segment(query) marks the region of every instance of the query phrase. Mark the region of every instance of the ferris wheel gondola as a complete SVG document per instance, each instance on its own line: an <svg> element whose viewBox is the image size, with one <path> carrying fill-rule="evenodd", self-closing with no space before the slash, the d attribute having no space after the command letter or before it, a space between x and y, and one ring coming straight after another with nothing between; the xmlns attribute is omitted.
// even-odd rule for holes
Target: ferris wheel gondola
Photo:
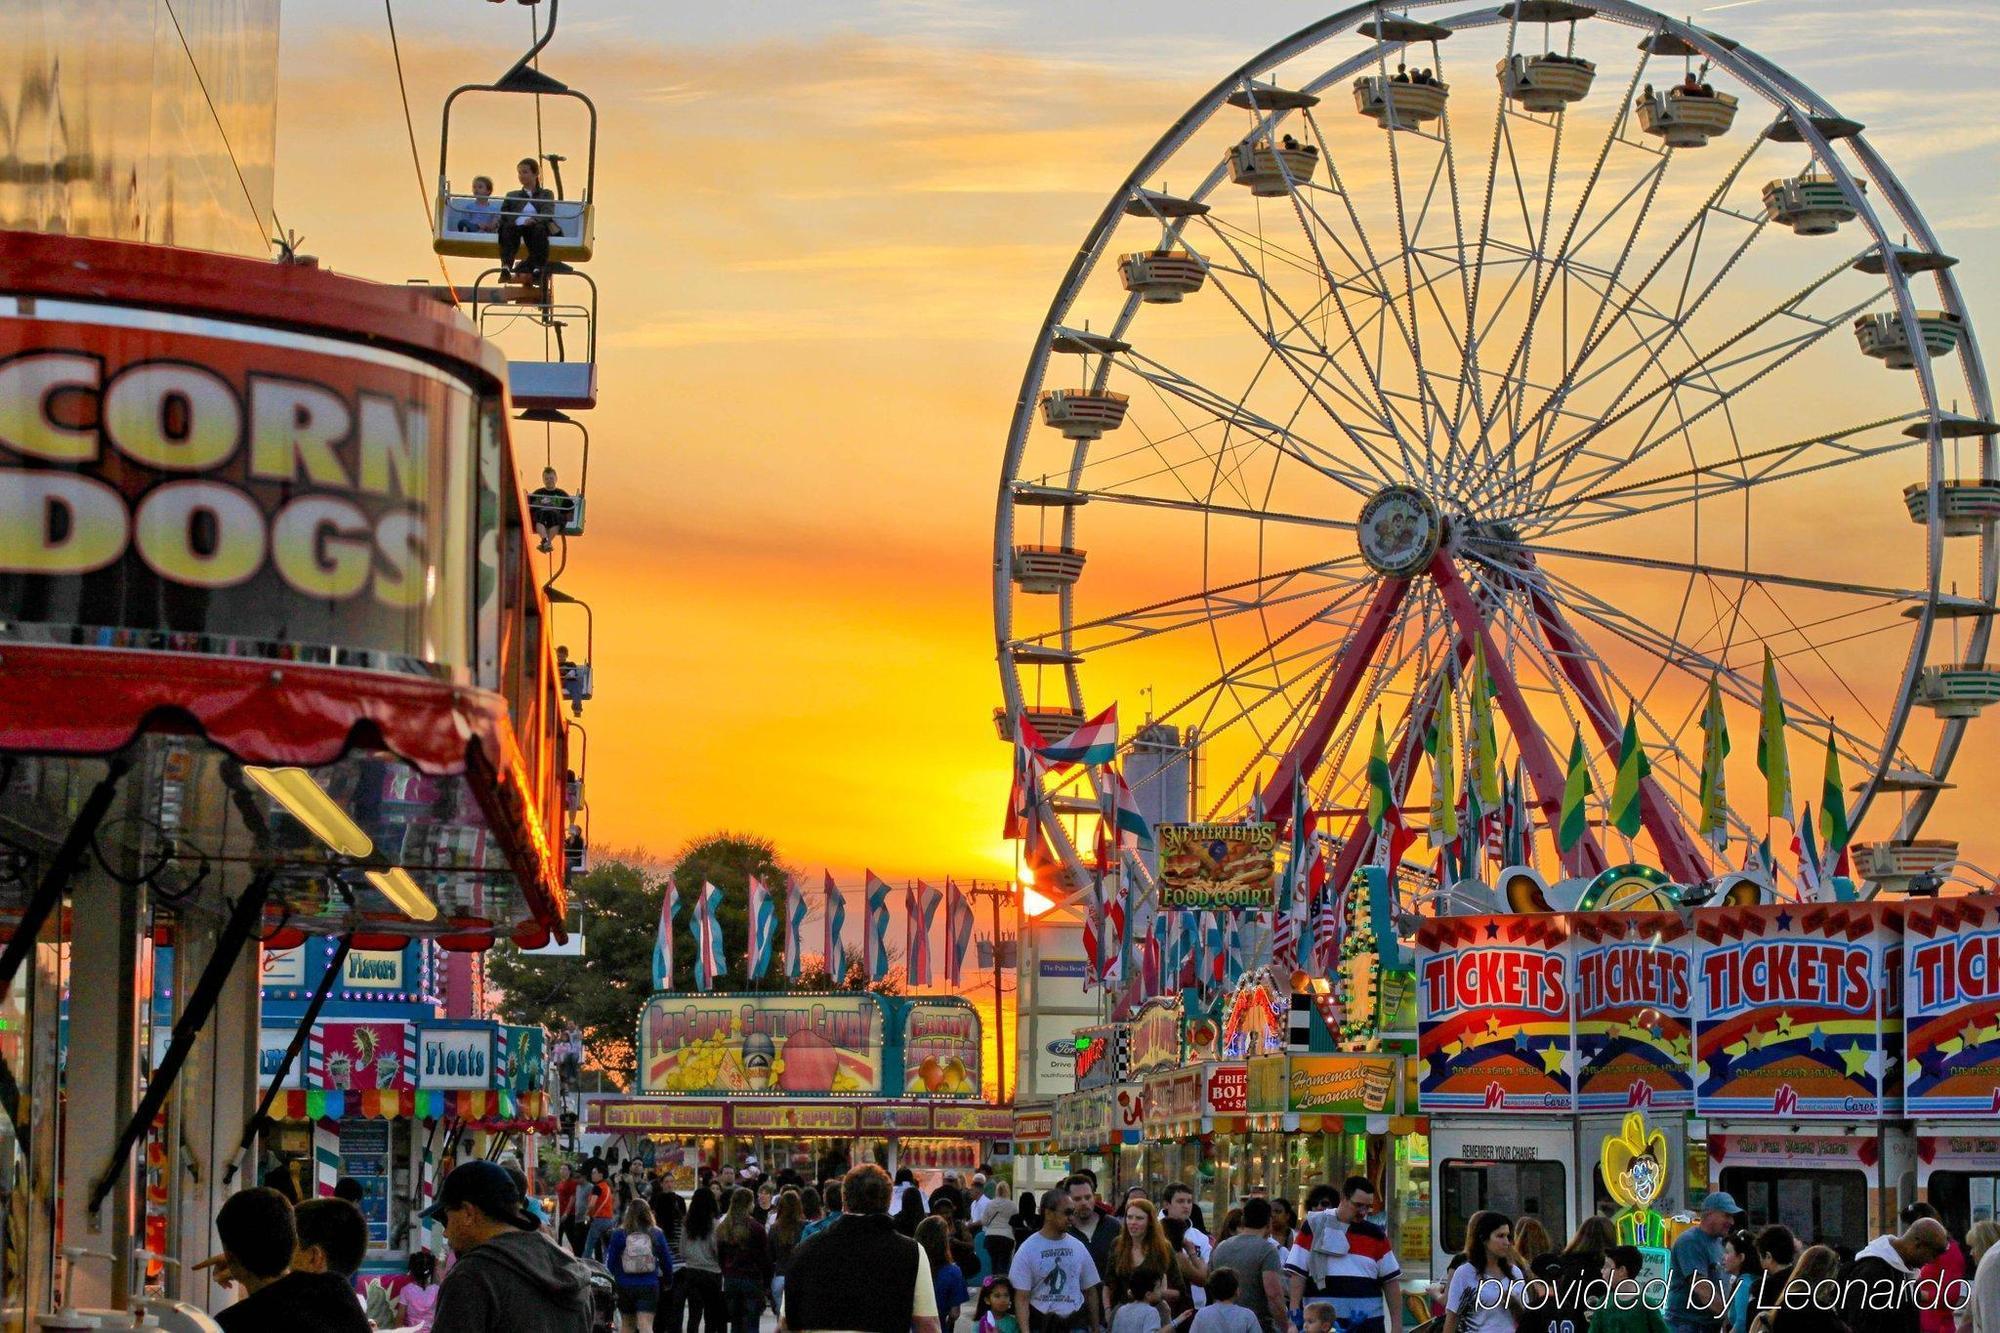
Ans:
<svg viewBox="0 0 2000 1333"><path fill-rule="evenodd" d="M1782 723L1803 803L1821 801L1809 755L1862 776L1838 827L1868 830L1862 873L1906 870L1948 840L1921 837L1973 715L2000 699L2000 675L1983 667L1994 613L2000 465L1992 433L1955 426L1994 418L1974 331L1947 255L1858 122L1752 49L1637 4L1419 0L1402 13L1364 4L1331 16L1256 56L1197 101L1115 189L1058 288L1032 350L1006 444L995 530L994 592L1006 738L1019 718L1073 728L1119 695L1151 687L1157 723L1200 737L1195 817L1288 816L1297 789L1312 812L1366 808L1369 734L1382 718L1395 803L1423 810L1431 734L1470 723L1467 685L1483 663L1506 769L1519 774L1548 861L1575 753L1594 796L1588 825L1560 857L1569 876L1643 860L1679 883L1712 882L1793 829L1769 812L1743 736ZM1628 728L1653 762L1633 785L1636 834L1605 811ZM1383 852L1365 824L1328 813L1339 846L1334 882ZM1712 690L1737 733L1736 756L1706 779L1704 701ZM1070 887L1090 882L1078 835L1041 806ZM1765 865L1782 896L1812 895L1822 866ZM1102 796L1102 774L1074 768L1051 781L1051 795ZM1448 80L1445 53L1499 71L1498 85ZM1347 87L1376 128L1319 104ZM1900 372L1865 377L1857 351Z"/></svg>

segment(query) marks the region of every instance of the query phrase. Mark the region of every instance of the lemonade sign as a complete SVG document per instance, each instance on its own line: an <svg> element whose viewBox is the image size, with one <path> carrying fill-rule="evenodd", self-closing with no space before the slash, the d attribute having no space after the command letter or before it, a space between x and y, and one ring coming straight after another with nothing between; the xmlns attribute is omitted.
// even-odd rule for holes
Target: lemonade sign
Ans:
<svg viewBox="0 0 2000 1333"><path fill-rule="evenodd" d="M642 1011L639 1032L641 1092L695 1095L819 1095L874 1093L881 1087L885 1013L873 995L696 995L656 994Z"/></svg>

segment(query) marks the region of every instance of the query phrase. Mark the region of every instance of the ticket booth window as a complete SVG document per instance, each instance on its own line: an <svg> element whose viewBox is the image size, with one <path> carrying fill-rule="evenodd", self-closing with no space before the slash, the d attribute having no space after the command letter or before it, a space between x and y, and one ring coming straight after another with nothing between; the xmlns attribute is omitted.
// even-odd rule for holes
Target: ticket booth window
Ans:
<svg viewBox="0 0 2000 1333"><path fill-rule="evenodd" d="M1852 1243L1852 1237L1868 1234L1868 1183L1861 1171L1803 1171L1796 1169L1726 1167L1721 1174L1721 1189L1731 1194L1746 1210L1751 1231L1768 1224L1783 1224L1805 1243Z"/></svg>
<svg viewBox="0 0 2000 1333"><path fill-rule="evenodd" d="M1442 1233L1437 1240L1449 1250L1462 1245L1472 1215L1483 1210L1497 1211L1514 1220L1526 1215L1538 1216L1551 1236L1569 1236L1565 1166L1555 1161L1473 1161L1453 1159L1440 1162L1433 1173L1443 1188Z"/></svg>
<svg viewBox="0 0 2000 1333"><path fill-rule="evenodd" d="M1973 1171L1955 1170L1937 1170L1931 1174L1927 1187L1927 1197L1955 1234L1963 1236L1977 1222L2000 1219L2000 1165L1990 1169Z"/></svg>

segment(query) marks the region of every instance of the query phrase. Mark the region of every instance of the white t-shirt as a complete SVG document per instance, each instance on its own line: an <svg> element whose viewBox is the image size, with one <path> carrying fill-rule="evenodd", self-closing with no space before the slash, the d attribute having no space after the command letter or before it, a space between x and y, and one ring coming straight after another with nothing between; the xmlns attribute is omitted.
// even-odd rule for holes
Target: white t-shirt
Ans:
<svg viewBox="0 0 2000 1333"><path fill-rule="evenodd" d="M1083 1307L1088 1290L1102 1281L1087 1246L1067 1234L1052 1240L1040 1231L1028 1237L1015 1251L1008 1275L1014 1290L1034 1308L1048 1314L1067 1316Z"/></svg>
<svg viewBox="0 0 2000 1333"><path fill-rule="evenodd" d="M975 1228L982 1226L986 1215L992 1204L992 1199L982 1194L972 1200L969 1209L970 1219L970 1225Z"/></svg>
<svg viewBox="0 0 2000 1333"><path fill-rule="evenodd" d="M1491 1276L1479 1277L1471 1264L1461 1264L1452 1274L1444 1305L1446 1314L1461 1313L1459 1327L1462 1333L1514 1333L1516 1322L1515 1312L1505 1304L1507 1300L1519 1298L1525 1289L1520 1270L1510 1267L1511 1280L1505 1283ZM1477 1295L1471 1299L1471 1307L1468 1311L1465 1305L1476 1281L1478 1288Z"/></svg>
<svg viewBox="0 0 2000 1333"><path fill-rule="evenodd" d="M1204 1232L1190 1225L1185 1234L1185 1239L1193 1244L1201 1261L1205 1265L1209 1260L1213 1247L1209 1237ZM1191 1294L1194 1308L1199 1309L1205 1307L1208 1301L1205 1290L1201 1285L1193 1286Z"/></svg>

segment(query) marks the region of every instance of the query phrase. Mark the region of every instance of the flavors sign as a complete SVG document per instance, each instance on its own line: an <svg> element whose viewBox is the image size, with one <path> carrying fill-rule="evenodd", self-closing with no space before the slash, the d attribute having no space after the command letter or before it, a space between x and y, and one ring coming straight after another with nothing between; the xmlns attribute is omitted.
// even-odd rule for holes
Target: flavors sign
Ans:
<svg viewBox="0 0 2000 1333"><path fill-rule="evenodd" d="M1571 1014L1573 979L1571 943L1566 919L1552 914L1502 916L1454 916L1425 921L1417 939L1418 1043L1423 1069L1418 1085L1421 1111L1568 1112L1575 1108Z"/></svg>

